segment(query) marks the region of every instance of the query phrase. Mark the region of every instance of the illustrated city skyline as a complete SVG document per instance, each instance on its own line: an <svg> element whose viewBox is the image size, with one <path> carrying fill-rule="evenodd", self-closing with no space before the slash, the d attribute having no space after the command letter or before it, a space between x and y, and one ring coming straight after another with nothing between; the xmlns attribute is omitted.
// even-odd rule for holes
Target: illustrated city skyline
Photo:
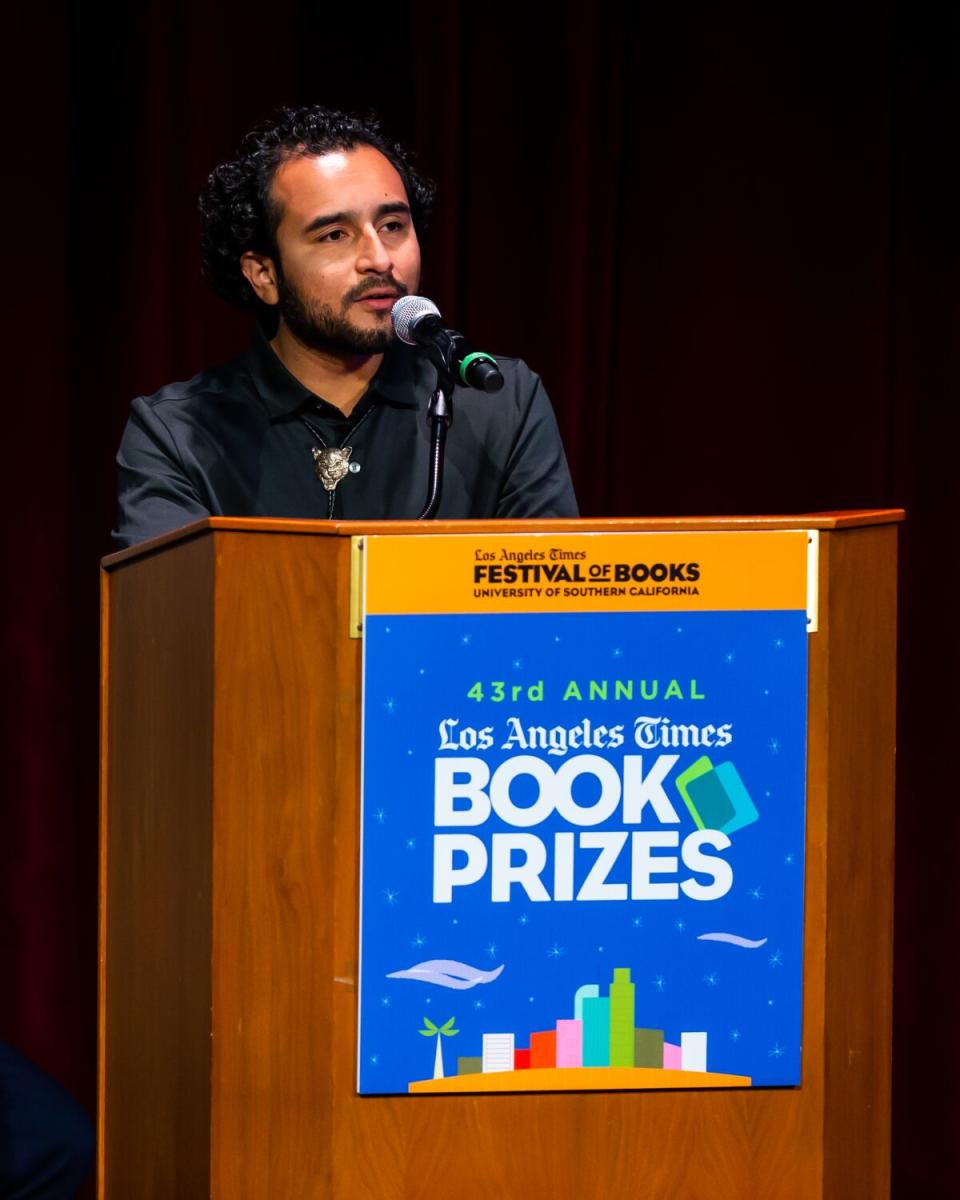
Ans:
<svg viewBox="0 0 960 1200"><path fill-rule="evenodd" d="M515 1032L483 1032L481 1055L458 1055L454 1078L461 1083L491 1083L470 1077L526 1073L523 1090L542 1090L541 1072L585 1071L583 1085L592 1089L605 1084L591 1069L616 1072L617 1080L609 1086L668 1087L676 1084L665 1075L659 1082L647 1072L686 1072L696 1074L696 1086L750 1086L750 1077L716 1073L716 1080L711 1083L708 1067L708 1034L704 1031L681 1031L679 1043L666 1041L665 1030L636 1026L636 991L629 967L614 967L606 995L601 995L598 983L580 984L573 996L573 1017L557 1017L553 1028L529 1031L526 1046L518 1046ZM412 1081L411 1090L466 1090L446 1087L441 1043L454 1024L453 1017L442 1028L427 1020L428 1028L419 1032L438 1037L433 1080ZM565 1074L564 1088L577 1088L576 1079ZM636 1072L633 1079L621 1072Z"/></svg>

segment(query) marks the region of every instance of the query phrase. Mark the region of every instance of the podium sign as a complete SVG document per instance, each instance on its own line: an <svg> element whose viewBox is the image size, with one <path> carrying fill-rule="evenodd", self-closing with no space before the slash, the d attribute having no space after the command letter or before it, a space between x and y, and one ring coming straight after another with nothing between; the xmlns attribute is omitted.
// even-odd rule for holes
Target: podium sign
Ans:
<svg viewBox="0 0 960 1200"><path fill-rule="evenodd" d="M361 1093L460 1092L791 1086L800 1082L809 534L803 531L691 533L469 535L365 538L358 1089Z"/></svg>

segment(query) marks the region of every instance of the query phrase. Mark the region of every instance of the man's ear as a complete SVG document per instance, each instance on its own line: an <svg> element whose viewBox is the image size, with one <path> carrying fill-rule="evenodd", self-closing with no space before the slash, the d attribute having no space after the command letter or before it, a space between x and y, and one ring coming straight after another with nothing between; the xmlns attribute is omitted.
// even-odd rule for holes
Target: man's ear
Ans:
<svg viewBox="0 0 960 1200"><path fill-rule="evenodd" d="M240 258L241 270L259 299L266 305L275 306L278 302L277 274L273 259L265 255L252 251L245 251Z"/></svg>

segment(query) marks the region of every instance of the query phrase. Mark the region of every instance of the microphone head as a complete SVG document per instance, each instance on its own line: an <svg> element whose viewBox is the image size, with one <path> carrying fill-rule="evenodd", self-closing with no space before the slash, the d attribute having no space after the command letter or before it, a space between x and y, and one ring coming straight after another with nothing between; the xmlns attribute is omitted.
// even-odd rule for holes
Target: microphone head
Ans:
<svg viewBox="0 0 960 1200"><path fill-rule="evenodd" d="M390 311L396 336L402 341L410 345L417 344L412 332L417 323L425 316L441 317L436 305L425 297L417 295L406 295L397 300Z"/></svg>

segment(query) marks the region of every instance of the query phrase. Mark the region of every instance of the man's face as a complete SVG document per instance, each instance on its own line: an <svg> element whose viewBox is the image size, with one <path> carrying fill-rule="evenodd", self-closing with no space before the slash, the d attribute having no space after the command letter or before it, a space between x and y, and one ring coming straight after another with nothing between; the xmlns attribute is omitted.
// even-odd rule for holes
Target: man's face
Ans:
<svg viewBox="0 0 960 1200"><path fill-rule="evenodd" d="M365 145L351 150L289 160L278 169L272 185L273 199L283 212L276 234L278 257L276 264L278 304L282 318L299 341L315 349L366 356L384 351L393 339L390 311L398 296L418 290L420 271L420 252L404 186L398 172L380 152Z"/></svg>

